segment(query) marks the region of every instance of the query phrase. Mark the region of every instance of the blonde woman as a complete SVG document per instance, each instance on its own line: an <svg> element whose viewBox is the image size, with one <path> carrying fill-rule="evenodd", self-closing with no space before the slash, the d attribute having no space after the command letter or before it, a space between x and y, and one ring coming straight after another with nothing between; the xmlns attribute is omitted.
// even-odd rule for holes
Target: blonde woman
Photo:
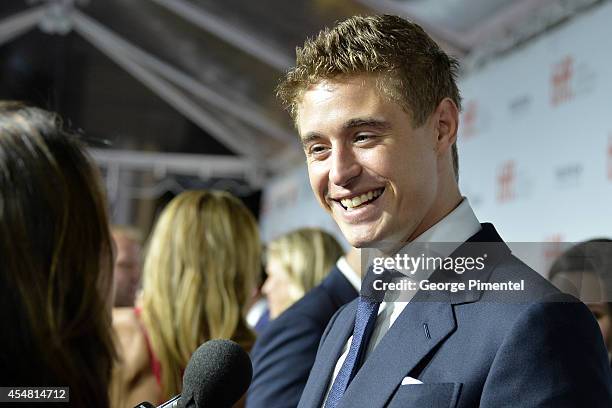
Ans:
<svg viewBox="0 0 612 408"><path fill-rule="evenodd" d="M114 372L112 395L115 406L131 408L141 401L160 403L181 392L182 373L191 355L200 344L210 339L232 339L249 352L255 339L244 318L246 304L253 289L260 265L260 244L256 221L248 209L236 198L226 192L188 191L177 196L163 211L153 231L147 250L143 272L143 287L141 301L136 309L115 309L113 323L121 340L122 362Z"/></svg>
<svg viewBox="0 0 612 408"><path fill-rule="evenodd" d="M267 262L266 269L268 277L262 289L268 300L268 306L270 310L270 318L274 319L320 282L330 271L343 252L342 248L335 238L323 230L312 228L303 228L282 236L270 242L266 254Z"/></svg>

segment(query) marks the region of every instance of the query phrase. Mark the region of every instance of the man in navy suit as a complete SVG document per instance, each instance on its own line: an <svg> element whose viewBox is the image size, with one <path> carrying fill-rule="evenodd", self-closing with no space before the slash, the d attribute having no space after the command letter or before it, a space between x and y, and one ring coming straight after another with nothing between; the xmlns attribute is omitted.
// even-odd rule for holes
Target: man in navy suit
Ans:
<svg viewBox="0 0 612 408"><path fill-rule="evenodd" d="M259 336L251 353L253 365L253 379L248 392L247 408L284 408L297 406L315 358L321 337L332 316L339 308L357 297L360 284L360 277L355 271L359 266L359 256L357 250L351 250L347 255L340 258L336 265L325 279L302 298L270 323L268 328Z"/></svg>
<svg viewBox="0 0 612 408"><path fill-rule="evenodd" d="M463 275L458 268L414 271L420 282L445 284L479 281L499 288L511 281L525 283L518 292L477 288L469 290L405 290L398 301L380 296L373 282L397 283L390 269L377 278L371 270L365 276L360 297L337 311L324 333L299 407L503 407L612 407L611 373L598 327L585 305L562 293L513 256L490 224L480 224L468 202L459 192L456 141L461 101L456 83L457 65L420 27L396 16L352 17L322 32L298 50L296 67L289 71L276 92L294 118L305 151L311 186L321 206L329 212L353 247L373 248L391 259L396 252L438 242L448 243L436 250L440 257L456 262L469 256L485 255L482 268ZM496 245L487 258L483 250L487 242Z"/></svg>

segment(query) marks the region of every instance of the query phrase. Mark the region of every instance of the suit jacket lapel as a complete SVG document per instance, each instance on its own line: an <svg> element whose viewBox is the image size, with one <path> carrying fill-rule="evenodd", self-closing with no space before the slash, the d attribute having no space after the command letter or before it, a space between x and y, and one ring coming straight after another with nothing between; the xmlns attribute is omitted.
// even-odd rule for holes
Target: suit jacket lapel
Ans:
<svg viewBox="0 0 612 408"><path fill-rule="evenodd" d="M337 362L342 353L344 347L353 330L357 301L355 300L342 310L338 316L317 353L317 357L311 371L299 405L301 407L320 407L326 394L330 380Z"/></svg>
<svg viewBox="0 0 612 408"><path fill-rule="evenodd" d="M456 321L453 308L454 304L477 301L481 295L481 291L475 291L460 293L419 291L402 312L378 345L369 356L349 386L338 408L346 408L361 406L360 402L368 400L368 406L374 408L384 406L400 384L403 378L411 372L435 347L446 339L456 328ZM485 282L501 259L511 253L491 224L482 224L482 229L454 252L450 257L467 256L481 256L480 252L485 251L488 255L484 269L470 276L453 272L436 271L431 277L430 281L452 282L468 279L480 279Z"/></svg>
<svg viewBox="0 0 612 408"><path fill-rule="evenodd" d="M349 386L338 408L350 408L363 405L363 401L368 401L368 407L383 407L404 378L439 344L445 340L456 328L453 304L477 301L482 293L475 291L465 294L442 292L426 292L420 291L405 308L373 352L369 356ZM319 351L299 407L320 407L329 385L329 381L339 357L353 329L357 301L353 301L339 315ZM482 224L482 229L467 241L471 243L496 243L486 263L485 269L479 272L478 277L485 281L500 260L510 252L491 224ZM466 279L467 276L437 271L431 276L430 281L449 281ZM468 255L471 251L469 246L461 246L452 256Z"/></svg>
<svg viewBox="0 0 612 408"><path fill-rule="evenodd" d="M338 408L346 408L360 406L360 402L367 400L369 408L383 407L405 376L442 341L457 327L451 303L447 302L417 302L409 303L375 349L367 359L349 386Z"/></svg>

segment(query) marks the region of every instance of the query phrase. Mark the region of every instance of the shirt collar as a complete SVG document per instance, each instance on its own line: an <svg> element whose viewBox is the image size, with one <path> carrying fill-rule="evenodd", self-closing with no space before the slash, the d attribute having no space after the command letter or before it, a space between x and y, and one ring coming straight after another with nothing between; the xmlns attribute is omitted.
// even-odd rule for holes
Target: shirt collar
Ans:
<svg viewBox="0 0 612 408"><path fill-rule="evenodd" d="M457 245L453 250L467 240L481 229L480 223L473 211L467 198L464 196L459 205L442 219L420 235L411 242L421 242L419 243L433 242L456 243Z"/></svg>
<svg viewBox="0 0 612 408"><path fill-rule="evenodd" d="M344 276L355 289L359 293L361 286L361 278L353 269L349 264L344 256L343 256L338 259L336 266Z"/></svg>
<svg viewBox="0 0 612 408"><path fill-rule="evenodd" d="M418 257L422 255L433 256L444 258L448 257L460 246L472 236L481 230L481 226L470 205L468 199L464 197L457 207L426 231L400 249L399 253L407 254L413 257ZM434 270L420 269L408 277L415 279L428 279ZM430 243L438 243L435 245L427 245Z"/></svg>

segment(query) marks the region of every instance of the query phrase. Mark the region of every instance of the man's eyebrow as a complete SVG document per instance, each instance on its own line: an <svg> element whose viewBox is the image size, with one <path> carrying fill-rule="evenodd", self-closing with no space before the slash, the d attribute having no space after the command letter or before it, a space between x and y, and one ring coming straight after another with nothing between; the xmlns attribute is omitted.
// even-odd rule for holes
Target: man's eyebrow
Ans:
<svg viewBox="0 0 612 408"><path fill-rule="evenodd" d="M346 129L351 129L355 128L362 127L374 128L380 130L387 130L391 128L390 123L384 120L377 119L373 118L355 118L351 119L344 123L343 128ZM309 132L301 138L301 145L305 147L314 142L323 138L323 135L317 132Z"/></svg>
<svg viewBox="0 0 612 408"><path fill-rule="evenodd" d="M345 129L349 129L359 127L364 127L375 128L381 130L386 130L391 128L389 122L383 120L372 118L354 118L346 122L343 126Z"/></svg>
<svg viewBox="0 0 612 408"><path fill-rule="evenodd" d="M302 137L301 138L301 145L304 147L308 146L309 144L322 138L322 134L315 132L311 132L309 133L308 133Z"/></svg>

